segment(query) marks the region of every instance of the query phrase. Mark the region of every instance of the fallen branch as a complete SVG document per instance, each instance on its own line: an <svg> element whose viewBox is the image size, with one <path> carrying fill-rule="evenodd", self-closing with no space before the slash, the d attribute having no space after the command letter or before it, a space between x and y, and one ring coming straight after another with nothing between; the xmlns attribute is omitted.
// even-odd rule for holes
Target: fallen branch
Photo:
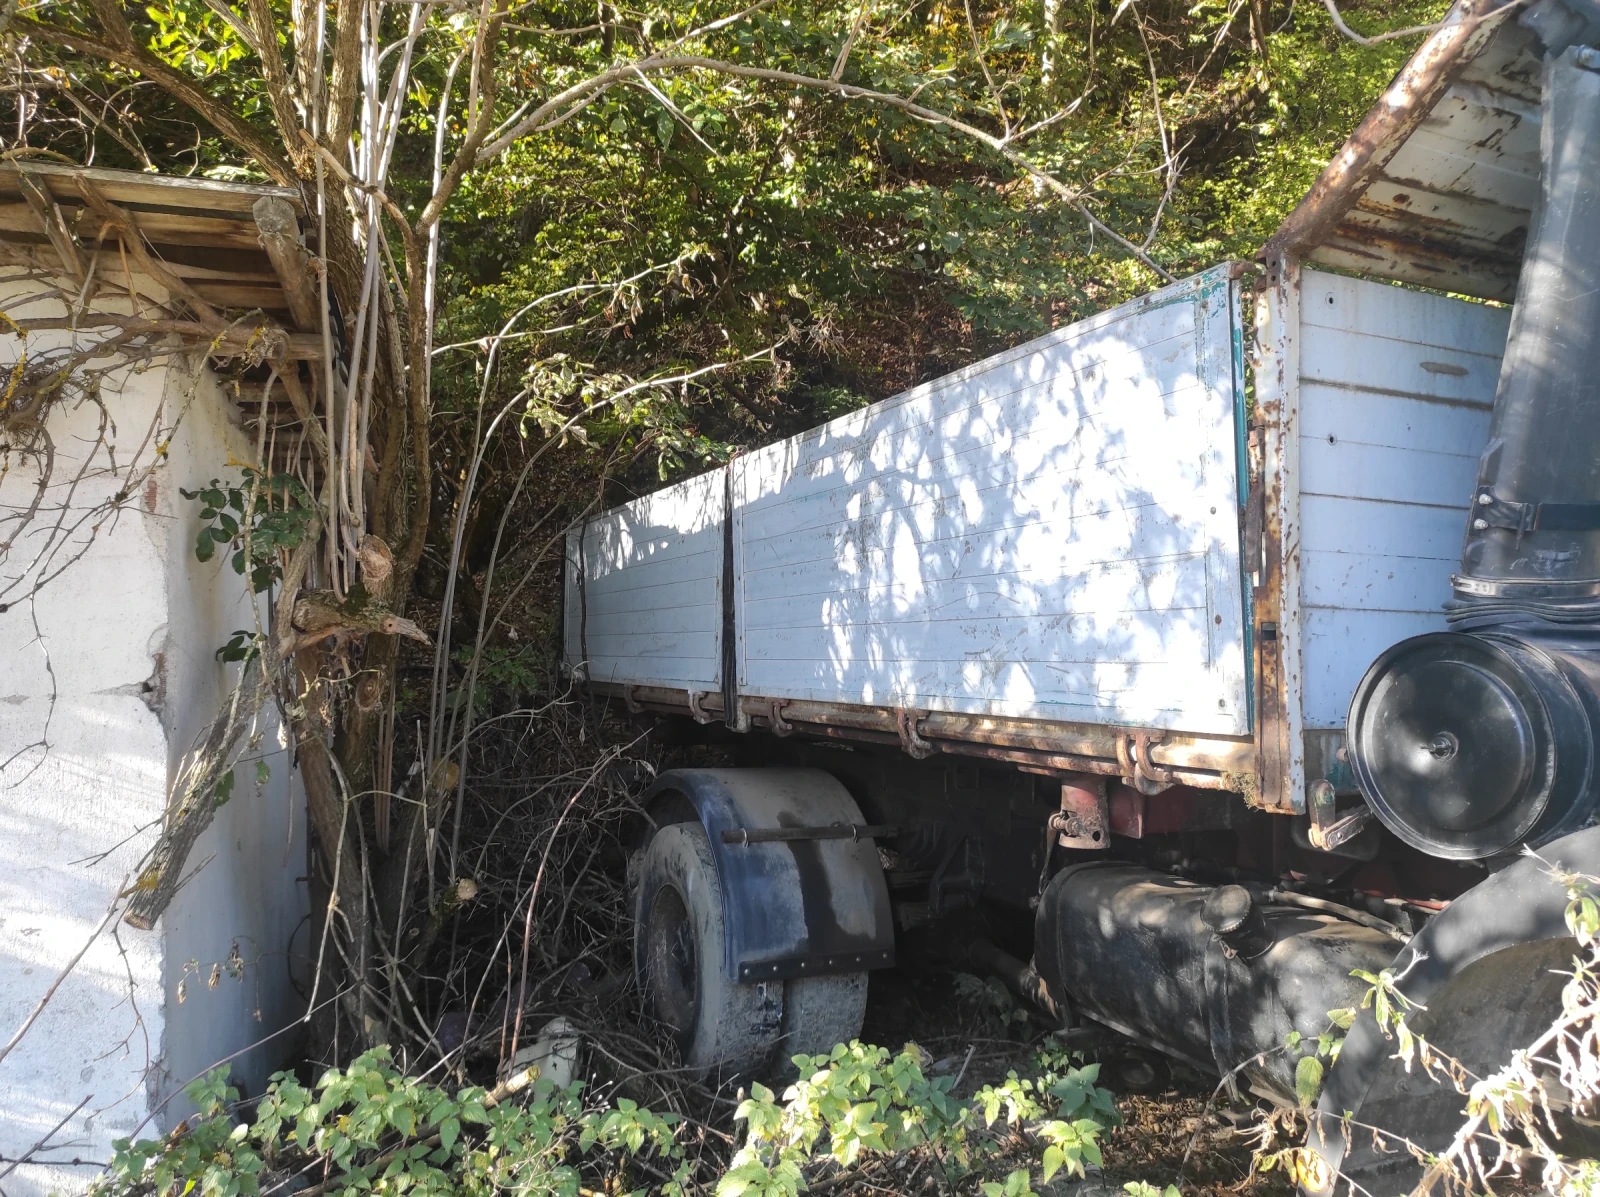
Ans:
<svg viewBox="0 0 1600 1197"><path fill-rule="evenodd" d="M258 655L247 661L230 702L216 716L187 755L174 782L162 832L136 882L124 921L139 930L150 930L176 894L183 878L183 867L196 840L210 824L219 805L218 785L233 767L233 753L246 729L253 723L268 693Z"/></svg>

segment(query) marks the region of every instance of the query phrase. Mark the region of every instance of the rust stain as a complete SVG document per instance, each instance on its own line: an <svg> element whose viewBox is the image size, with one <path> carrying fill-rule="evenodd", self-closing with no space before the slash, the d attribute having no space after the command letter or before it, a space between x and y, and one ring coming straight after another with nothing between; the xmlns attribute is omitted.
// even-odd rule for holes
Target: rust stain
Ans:
<svg viewBox="0 0 1600 1197"><path fill-rule="evenodd" d="M1327 167L1305 197L1264 246L1259 256L1269 261L1278 256L1303 253L1323 243L1340 224L1408 138L1424 122L1459 73L1482 52L1514 6L1495 11L1497 0L1459 0L1452 10L1455 21L1438 29L1425 41Z"/></svg>

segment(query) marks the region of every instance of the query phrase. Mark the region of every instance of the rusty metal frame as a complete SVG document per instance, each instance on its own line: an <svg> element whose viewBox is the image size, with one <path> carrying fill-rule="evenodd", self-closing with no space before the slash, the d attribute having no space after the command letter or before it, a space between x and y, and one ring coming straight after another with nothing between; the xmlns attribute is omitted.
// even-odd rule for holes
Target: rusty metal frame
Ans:
<svg viewBox="0 0 1600 1197"><path fill-rule="evenodd" d="M780 719L796 736L850 740L914 749L919 753L965 756L1012 764L1027 770L1054 775L1097 775L1118 779L1141 764L1172 783L1252 794L1255 789L1256 742L1250 737L1225 737L1163 732L1135 745L1141 730L1102 725L1001 718L898 708L780 699ZM695 717L709 713L721 722L726 713L722 694L657 686L593 683L594 694L629 700L642 713ZM774 700L765 696L741 695L736 716L748 726L770 730Z"/></svg>
<svg viewBox="0 0 1600 1197"><path fill-rule="evenodd" d="M1263 809L1297 813L1305 810L1301 658L1299 466L1300 318L1301 265L1291 254L1268 260L1266 277L1257 292L1255 369L1256 411L1262 450L1263 566L1259 585L1255 588L1256 768L1259 790L1246 798Z"/></svg>

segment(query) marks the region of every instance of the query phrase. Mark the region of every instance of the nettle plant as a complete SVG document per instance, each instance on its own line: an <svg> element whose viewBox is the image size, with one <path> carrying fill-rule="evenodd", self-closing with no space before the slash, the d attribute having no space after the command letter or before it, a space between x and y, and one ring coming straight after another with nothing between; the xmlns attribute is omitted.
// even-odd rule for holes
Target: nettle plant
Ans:
<svg viewBox="0 0 1600 1197"><path fill-rule="evenodd" d="M430 1197L476 1197L515 1192L521 1197L579 1197L583 1191L616 1194L646 1190L683 1197L698 1166L686 1158L676 1115L654 1113L625 1098L606 1105L585 1105L581 1083L563 1089L526 1075L492 1090L466 1087L454 1093L398 1072L385 1049L374 1049L343 1069L330 1069L310 1088L287 1072L274 1075L250 1122L238 1118L239 1098L221 1068L189 1088L198 1113L163 1140L117 1141L113 1161L96 1187L96 1197L267 1197L413 1193ZM854 1042L823 1056L794 1058L801 1077L778 1099L771 1089L754 1084L735 1115L747 1125L745 1141L726 1167L713 1176L717 1197L797 1197L818 1166L863 1170L888 1158L919 1154L949 1181L974 1180L984 1197L1030 1197L1032 1172L1008 1164L1042 1146L1043 1179L1062 1171L1078 1176L1101 1161L1099 1135L1119 1120L1109 1093L1097 1085L1098 1066L1074 1067L1064 1052L1041 1052L1037 1078L1009 1077L963 1101L953 1097L954 1079L925 1077L920 1049L911 1044L899 1054ZM1135 1197L1159 1197L1150 1186L1128 1186Z"/></svg>
<svg viewBox="0 0 1600 1197"><path fill-rule="evenodd" d="M1102 1162L1098 1141L1102 1130L1119 1121L1111 1095L1097 1086L1098 1064L1073 1068L1064 1052L1040 1052L1038 1078L1020 1078L1013 1070L999 1086L986 1086L965 1102L953 1097L954 1078L926 1078L919 1050L911 1046L894 1057L884 1048L852 1043L824 1056L794 1058L800 1077L779 1103L771 1089L755 1084L735 1115L747 1124L747 1138L718 1184L716 1197L794 1197L805 1188L804 1166L822 1154L847 1168L859 1166L865 1157L923 1150L930 1154L947 1181L958 1180L1000 1160L1019 1135L1031 1146L1041 1143L1044 1181L1063 1170L1078 1176ZM1027 1197L1032 1191L1029 1169L1012 1169L1004 1181L982 1181L984 1197Z"/></svg>
<svg viewBox="0 0 1600 1197"><path fill-rule="evenodd" d="M95 1188L100 1197L149 1194L153 1197L250 1197L257 1194L348 1194L486 1195L503 1192L579 1197L581 1157L590 1156L611 1175L620 1175L629 1159L652 1157L674 1169L677 1180L666 1185L675 1194L687 1169L674 1136L675 1117L651 1113L624 1099L608 1109L585 1109L580 1084L558 1089L545 1079L488 1090L469 1086L453 1093L396 1071L385 1047L364 1053L346 1069L329 1069L313 1087L303 1086L291 1073L274 1074L251 1123L235 1119L239 1093L227 1084L227 1067L214 1071L187 1091L199 1112L165 1140L117 1141L111 1165Z"/></svg>

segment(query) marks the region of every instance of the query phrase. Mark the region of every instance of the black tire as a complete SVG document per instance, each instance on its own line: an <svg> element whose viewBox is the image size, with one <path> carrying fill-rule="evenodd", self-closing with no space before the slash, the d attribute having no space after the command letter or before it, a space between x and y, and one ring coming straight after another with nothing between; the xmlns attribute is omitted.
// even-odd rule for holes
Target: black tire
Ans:
<svg viewBox="0 0 1600 1197"><path fill-rule="evenodd" d="M783 983L775 981L742 984L729 980L723 972L724 932L721 891L708 837L699 823L678 823L661 828L646 846L639 867L636 897L635 964L648 1010L674 1033L685 1064L697 1074L723 1079L759 1075L778 1045L783 1019Z"/></svg>
<svg viewBox="0 0 1600 1197"><path fill-rule="evenodd" d="M846 1044L859 1037L864 1020L868 989L868 974L861 972L836 976L796 978L788 981L785 986L782 1026L783 1039L778 1071L787 1077L794 1074L792 1058L798 1054L814 1055L827 1054L838 1044Z"/></svg>

